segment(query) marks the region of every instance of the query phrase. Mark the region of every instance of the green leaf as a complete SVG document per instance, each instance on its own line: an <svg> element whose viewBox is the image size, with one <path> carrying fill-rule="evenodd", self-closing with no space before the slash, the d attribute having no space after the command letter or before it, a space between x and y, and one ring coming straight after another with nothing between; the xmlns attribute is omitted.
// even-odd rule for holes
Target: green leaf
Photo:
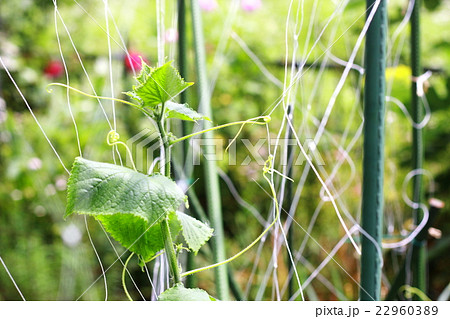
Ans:
<svg viewBox="0 0 450 319"><path fill-rule="evenodd" d="M100 221L108 233L125 247L131 251L141 256L144 262L148 262L156 253L164 248L164 243L161 229L159 221L153 225L149 225L141 218L128 214L115 214L113 215L98 215L94 217ZM181 229L180 223L176 217L175 213L169 213L169 225L172 237L175 238L179 233Z"/></svg>
<svg viewBox="0 0 450 319"><path fill-rule="evenodd" d="M176 183L164 176L160 175L147 176L124 167L111 164L90 161L77 156L74 163L68 183L67 204L65 218L73 213L90 215L101 221L107 231L118 241L127 248L140 255L146 260L150 258L163 247L159 223L161 219L169 216L172 224L171 229L176 235L181 227L174 213L186 197Z"/></svg>
<svg viewBox="0 0 450 319"><path fill-rule="evenodd" d="M182 104L176 103L169 101L168 100L165 104L166 110L167 110L166 114L167 118L175 118L188 121L205 120L211 121L209 118L195 111L186 104Z"/></svg>
<svg viewBox="0 0 450 319"><path fill-rule="evenodd" d="M177 211L177 216L181 224L183 237L191 250L197 253L200 248L209 240L212 235L214 230L200 221L192 217L181 212Z"/></svg>
<svg viewBox="0 0 450 319"><path fill-rule="evenodd" d="M192 289L190 288L186 288L180 283L168 289L159 295L158 300L161 301L212 301L211 297L209 296L207 292L201 289L197 288Z"/></svg>
<svg viewBox="0 0 450 319"><path fill-rule="evenodd" d="M178 72L171 64L173 62L169 62L158 68L151 68L143 62L143 66L140 74L136 79L139 84L133 87L133 91L125 93L139 102L141 106L151 109L155 109L160 104L162 104L172 99L194 83L190 82L185 82Z"/></svg>

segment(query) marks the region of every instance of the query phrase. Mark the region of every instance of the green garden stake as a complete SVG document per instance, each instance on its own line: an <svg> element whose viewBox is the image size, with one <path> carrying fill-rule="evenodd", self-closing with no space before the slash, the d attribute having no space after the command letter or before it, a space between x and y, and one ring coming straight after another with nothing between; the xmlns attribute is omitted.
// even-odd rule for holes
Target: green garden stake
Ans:
<svg viewBox="0 0 450 319"><path fill-rule="evenodd" d="M423 111L420 105L420 97L418 93L418 78L422 73L420 57L420 14L421 0L415 0L410 22L411 28L411 69L412 73L411 100L411 108L412 118L414 123L421 123L423 116ZM414 241L413 246L412 273L412 285L426 294L426 249L425 242ZM412 170L420 170L423 166L424 151L423 147L422 128L413 125L412 138ZM418 174L413 177L413 199L414 203L422 203L423 199L422 174ZM419 224L424 216L423 211L419 208L414 208L413 212L415 225Z"/></svg>
<svg viewBox="0 0 450 319"><path fill-rule="evenodd" d="M177 26L178 30L178 69L180 74L183 78L187 78L186 74L187 64L187 60L186 19L186 5L185 0L177 0L177 6L178 12L177 14L178 22ZM184 158L186 158L188 151L189 144L187 141L182 143L180 157L180 163L182 163ZM195 268L195 263L193 254L188 254L186 263L189 270ZM195 276L189 276L186 280L185 285L189 288L193 288L195 285ZM188 135L187 123L181 120L181 129L182 135ZM187 95L185 91L180 94L180 103L187 103ZM181 166L183 170L184 165Z"/></svg>
<svg viewBox="0 0 450 319"><path fill-rule="evenodd" d="M222 214L221 200L218 176L216 168L216 162L210 158L204 162L205 176L205 181L209 216L212 226L215 230L215 235L212 241L214 249L213 248L214 261L219 262L226 259ZM206 71L205 47L203 35L201 12L197 0L191 0L191 9L194 37L194 41L199 90L200 94L200 101L203 113L208 117L212 118L210 99L210 94ZM215 268L216 279L217 297L221 300L229 300L229 288L226 264ZM215 149L214 145L204 147L205 154L214 154ZM206 140L212 140L214 136L213 132L208 132L203 135ZM211 127L211 123L205 123L206 130Z"/></svg>
<svg viewBox="0 0 450 319"><path fill-rule="evenodd" d="M384 140L385 86L385 66L387 19L387 1L381 0L366 34L365 63L366 74L364 94L364 118L363 181L362 210L362 227L375 241L381 248L383 205ZM380 300L381 270L381 262L377 248L372 241L364 236L362 237L361 278L360 301ZM377 4L375 0L367 0L368 16Z"/></svg>
<svg viewBox="0 0 450 319"><path fill-rule="evenodd" d="M294 153L295 151L293 145L289 144L288 143L287 148L288 168L286 176L292 179L293 177ZM284 202L288 204L292 203L293 195L293 183L286 183L286 190ZM295 281L293 277L289 280L288 289L289 299L295 292ZM293 247L293 230L292 228L287 231L287 241L289 247ZM290 259L289 254L287 254L286 261L288 265L289 274L294 274L294 269ZM293 119L294 104L288 104L288 115ZM287 138L288 142L292 137L291 127L287 126L288 133L287 134ZM292 215L288 215L286 220L292 219Z"/></svg>

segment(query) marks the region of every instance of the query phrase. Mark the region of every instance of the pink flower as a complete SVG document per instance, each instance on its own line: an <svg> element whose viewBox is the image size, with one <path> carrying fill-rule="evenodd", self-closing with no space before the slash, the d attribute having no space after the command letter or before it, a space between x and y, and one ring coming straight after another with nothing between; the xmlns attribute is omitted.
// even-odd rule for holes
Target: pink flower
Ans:
<svg viewBox="0 0 450 319"><path fill-rule="evenodd" d="M56 189L60 191L66 190L67 186L67 182L65 178L60 176L56 179L55 184Z"/></svg>
<svg viewBox="0 0 450 319"><path fill-rule="evenodd" d="M262 5L262 1L260 0L241 0L241 6L244 11L251 12L259 9Z"/></svg>
<svg viewBox="0 0 450 319"><path fill-rule="evenodd" d="M39 158L35 157L32 157L28 162L28 168L31 170L39 170L42 166L42 162Z"/></svg>
<svg viewBox="0 0 450 319"><path fill-rule="evenodd" d="M130 51L124 58L124 62L126 70L130 72L134 72L132 71L138 72L141 70L142 66L142 61L143 59L146 64L150 63L148 61L141 53L133 51Z"/></svg>
<svg viewBox="0 0 450 319"><path fill-rule="evenodd" d="M166 42L172 43L177 41L178 39L178 34L177 30L173 28L170 28L166 30L165 34L165 38Z"/></svg>
<svg viewBox="0 0 450 319"><path fill-rule="evenodd" d="M199 0L198 2L201 9L208 12L213 11L216 9L217 9L218 5L216 0Z"/></svg>
<svg viewBox="0 0 450 319"><path fill-rule="evenodd" d="M64 67L62 63L60 61L56 60L52 60L50 61L49 61L44 69L44 72L47 77L52 78L56 78L62 76L64 72Z"/></svg>

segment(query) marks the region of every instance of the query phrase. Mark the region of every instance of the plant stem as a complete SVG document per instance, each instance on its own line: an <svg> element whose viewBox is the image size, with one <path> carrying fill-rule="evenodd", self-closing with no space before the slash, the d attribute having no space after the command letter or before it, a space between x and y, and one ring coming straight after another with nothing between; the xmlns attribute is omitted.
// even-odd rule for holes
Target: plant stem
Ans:
<svg viewBox="0 0 450 319"><path fill-rule="evenodd" d="M133 300L127 289L126 285L125 276L127 270L127 266L131 258L133 257L134 253L132 252L127 259L124 265L122 273L122 283L124 291L127 297L130 301L134 301Z"/></svg>
<svg viewBox="0 0 450 319"><path fill-rule="evenodd" d="M164 175L168 177L172 176L171 175L171 169L170 164L171 156L170 145L165 128L165 115L164 117L165 109L165 105L163 104L161 108L161 113L157 121L158 128L160 132L160 135L163 143L164 161L163 159L164 171Z"/></svg>
<svg viewBox="0 0 450 319"><path fill-rule="evenodd" d="M168 261L170 270L173 277L174 284L181 283L181 277L176 254L170 231L168 220L167 218L164 218L161 223L161 228L165 246L166 254Z"/></svg>
<svg viewBox="0 0 450 319"><path fill-rule="evenodd" d="M400 290L404 291L407 298L411 298L407 296L409 295L411 296L413 295L417 297L418 298L413 298L414 300L421 301L432 301L423 291L415 287L412 287L408 285L407 285L400 287Z"/></svg>
<svg viewBox="0 0 450 319"><path fill-rule="evenodd" d="M181 283L181 279L180 270L178 266L178 262L173 242L170 231L168 220L167 218L164 218L161 223L161 227L162 235L164 242L166 254L168 260L170 271L173 277L174 284ZM164 176L170 177L171 173L170 166L170 145L168 141L167 134L165 130L165 115L164 117L165 109L164 103L161 108L161 113L157 121L157 123L160 133L163 144L164 154Z"/></svg>
<svg viewBox="0 0 450 319"><path fill-rule="evenodd" d="M108 100L115 101L132 106L138 108L139 110L143 110L142 109L139 105L120 99L109 97L100 96L94 95L87 93L65 84L59 83L51 83L47 85L47 92L50 93L52 92L52 89L49 89L50 86L59 86L67 88L75 92L85 96L97 99Z"/></svg>

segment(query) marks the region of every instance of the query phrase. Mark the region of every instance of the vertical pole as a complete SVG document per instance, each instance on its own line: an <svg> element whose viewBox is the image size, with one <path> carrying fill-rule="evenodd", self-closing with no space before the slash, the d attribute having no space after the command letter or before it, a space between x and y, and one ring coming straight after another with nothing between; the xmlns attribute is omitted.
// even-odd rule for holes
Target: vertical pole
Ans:
<svg viewBox="0 0 450 319"><path fill-rule="evenodd" d="M293 178L294 152L295 152L293 144L292 146L289 142L292 137L292 131L290 126L286 126L287 131L285 136L288 143L287 148L287 168L286 177ZM289 182L286 185L286 191L284 201L288 205L292 204L293 194L293 183ZM289 279L288 290L288 299L295 294L295 281L293 276ZM288 247L293 247L293 231L292 227L287 230L287 239ZM289 254L287 254L286 258L287 266L288 264L289 274L293 274L295 265L292 265ZM288 104L288 115L293 121L294 104ZM292 215L288 215L286 220L292 219Z"/></svg>
<svg viewBox="0 0 450 319"><path fill-rule="evenodd" d="M177 0L177 8L178 14L177 18L178 38L178 69L181 76L186 79L187 77L187 61L186 28L186 5L185 0ZM193 254L187 254L187 269L195 269L195 263ZM195 276L188 276L186 279L185 286L192 289L195 285ZM185 141L182 142L181 159L186 158L187 154L187 147L189 147L189 143ZM187 103L187 94L184 90L180 95L180 103ZM187 135L187 126L185 121L181 121L182 136Z"/></svg>
<svg viewBox="0 0 450 319"><path fill-rule="evenodd" d="M186 5L185 0L178 0L178 24L177 22L178 30L178 67L181 77L186 78L187 72L187 49L186 26ZM187 103L187 92L183 91L180 95L180 103ZM183 136L188 134L185 123L186 122L182 121L183 131ZM188 145L188 144L183 141L183 145Z"/></svg>
<svg viewBox="0 0 450 319"><path fill-rule="evenodd" d="M410 22L411 28L411 67L412 71L411 102L412 118L415 123L421 122L423 117L423 112L420 106L420 98L417 93L417 79L422 73L420 57L420 12L421 0L415 0ZM412 285L422 291L426 294L426 241L413 240L413 250L412 271L413 277ZM423 151L422 129L417 127L413 127L412 138L412 170L422 169L424 152ZM413 199L414 203L422 203L423 198L422 185L422 175L418 174L413 177ZM423 217L423 211L419 208L414 208L413 212L415 224L418 225L421 221Z"/></svg>
<svg viewBox="0 0 450 319"><path fill-rule="evenodd" d="M204 161L205 183L207 196L208 212L211 223L215 231L215 235L212 239L214 262L220 262L226 259L222 213L220 190L215 158L215 145L212 144L215 134L211 131L204 134L204 139L210 142L205 145L203 149L204 153L208 155L208 159ZM207 78L206 69L205 44L204 43L201 12L198 4L198 0L191 0L191 8L194 37L194 43L196 59L196 65L200 98L200 102L203 114L209 118L213 119L210 102L210 92ZM229 300L229 285L227 275L227 266L223 265L215 268L216 292L219 299L224 300ZM213 125L205 120L205 129L209 128Z"/></svg>
<svg viewBox="0 0 450 319"><path fill-rule="evenodd" d="M362 227L375 241L381 248L383 202L384 145L385 63L387 18L386 7L386 0L381 0L366 35L365 62L366 76L364 94L364 137L363 160L363 185L362 208ZM361 281L360 300L380 300L381 271L381 262L377 248L372 241L363 236L362 241L361 272ZM367 8L371 9L376 4L377 0L367 0Z"/></svg>

